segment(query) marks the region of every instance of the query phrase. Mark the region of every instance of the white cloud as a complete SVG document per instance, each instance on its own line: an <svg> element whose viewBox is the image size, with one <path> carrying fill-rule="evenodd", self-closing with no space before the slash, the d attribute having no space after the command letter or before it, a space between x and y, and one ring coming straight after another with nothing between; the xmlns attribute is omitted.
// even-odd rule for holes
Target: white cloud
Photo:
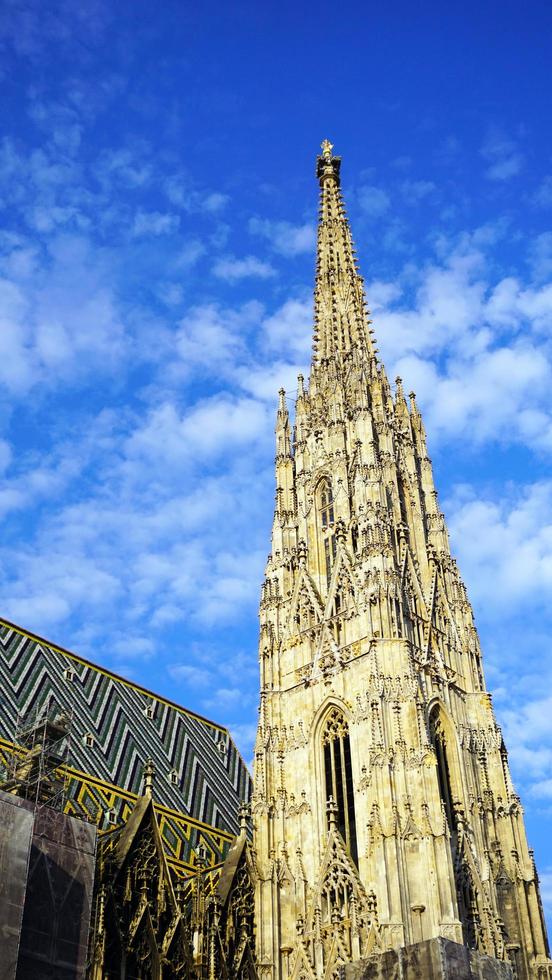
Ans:
<svg viewBox="0 0 552 980"><path fill-rule="evenodd" d="M552 279L552 232L544 232L534 238L531 244L529 258L533 274L536 280L540 282Z"/></svg>
<svg viewBox="0 0 552 980"><path fill-rule="evenodd" d="M456 499L451 500L446 506L449 527L454 548L479 604L500 608L515 615L521 607L546 606L552 597L552 481L543 481L529 486L516 487L500 500L483 499L466 490Z"/></svg>
<svg viewBox="0 0 552 980"><path fill-rule="evenodd" d="M450 358L444 370L440 370L432 361L420 359L413 356L401 358L395 363L395 369L415 391L424 393L419 397L425 413L426 425L433 438L433 443L470 432L472 441L479 444L488 441L507 441L530 442L550 451L552 447L552 418L547 411L535 410L533 406L538 405L550 383L550 365L543 352L520 343L513 346L476 352L466 360Z"/></svg>
<svg viewBox="0 0 552 980"><path fill-rule="evenodd" d="M538 781L532 784L530 791L532 796L538 798L552 799L552 777L547 779ZM548 706L549 718L552 705L549 702Z"/></svg>
<svg viewBox="0 0 552 980"><path fill-rule="evenodd" d="M277 271L268 263L260 260L253 256L248 256L241 259L229 256L218 259L213 268L214 274L219 278L231 283L247 278L255 278L266 279L274 277Z"/></svg>
<svg viewBox="0 0 552 980"><path fill-rule="evenodd" d="M52 453L52 465L32 472L29 460L18 460L21 473L13 487L26 496L10 506L30 507L38 494L54 495L60 506L47 512L30 539L7 564L5 546L0 560L4 615L40 631L55 626L58 640L68 643L66 630L72 617L95 626L80 642L94 645L95 638L109 630L110 640L104 655L126 663L130 658L147 657L154 651L144 642L152 625L163 628L172 623L202 624L202 629L239 619L246 608L255 609L265 550L258 547L260 515L271 495L272 471L262 463L268 445L272 445L273 412L252 399L225 397L203 400L182 413L170 402L151 410L145 420L112 419L120 424L117 432L104 420L93 421ZM208 476L205 466L217 457L217 476ZM93 650L80 646L83 653L93 654ZM183 481L181 465L188 467ZM62 472L55 473L55 460ZM221 664L221 682L226 668Z"/></svg>
<svg viewBox="0 0 552 980"><path fill-rule="evenodd" d="M211 373L215 369L226 373L232 372L237 364L246 359L246 340L252 329L261 322L265 310L258 302L250 301L235 309L221 307L215 304L210 304L192 307L180 323L175 339L175 348L180 358L180 367L189 371L194 366L208 368Z"/></svg>
<svg viewBox="0 0 552 980"><path fill-rule="evenodd" d="M485 176L494 181L505 181L518 174L522 168L524 159L515 142L504 134L498 128L493 128L489 133L481 149L481 154L489 164Z"/></svg>
<svg viewBox="0 0 552 980"><path fill-rule="evenodd" d="M8 487L0 489L0 519L2 519L7 515L15 511L24 509L27 503L28 497L24 490L16 487Z"/></svg>
<svg viewBox="0 0 552 980"><path fill-rule="evenodd" d="M405 284L376 282L368 291L368 298L374 297L375 328L390 375L400 373L408 387L418 391L432 438L469 434L472 439L527 442L541 449L552 450L552 419L547 394L552 378L549 344L552 321L552 284L526 285L512 276L491 284L484 254L473 248L474 235L449 254L443 264L430 264L415 275L411 265L405 276ZM490 235L478 236L479 243L484 244Z"/></svg>
<svg viewBox="0 0 552 980"><path fill-rule="evenodd" d="M230 199L228 195L218 192L210 192L212 193L207 193L203 199L203 209L208 212L216 213L226 207Z"/></svg>
<svg viewBox="0 0 552 980"><path fill-rule="evenodd" d="M123 657L130 661L149 659L155 654L155 645L151 636L145 636L138 634L126 633L118 638L115 636L111 645L112 652L118 657Z"/></svg>
<svg viewBox="0 0 552 980"><path fill-rule="evenodd" d="M263 330L270 348L292 356L300 355L308 360L310 356L312 341L313 303L312 296L308 294L301 298L294 298L286 300L282 306L271 315L265 318L263 322Z"/></svg>
<svg viewBox="0 0 552 980"><path fill-rule="evenodd" d="M168 667L168 671L171 677L178 681L183 681L193 687L208 687L212 683L214 671L188 664L175 664Z"/></svg>
<svg viewBox="0 0 552 980"><path fill-rule="evenodd" d="M253 752L256 736L256 726L253 724L232 724L230 727L230 735L234 740L246 762L251 770L253 767Z"/></svg>
<svg viewBox="0 0 552 980"><path fill-rule="evenodd" d="M130 457L140 457L170 465L208 459L219 453L227 453L231 447L249 446L266 435L272 422L265 407L257 400L246 397L234 397L226 394L205 399L197 403L181 416L173 404L168 402L155 408L140 428L134 432L127 444L127 451Z"/></svg>
<svg viewBox="0 0 552 980"><path fill-rule="evenodd" d="M526 696L516 692L514 688L506 707L501 708L500 719L504 732L505 740L516 782L521 786L523 795L530 800L549 800L552 796L552 729L550 723L552 707L552 698L548 697L528 700Z"/></svg>
<svg viewBox="0 0 552 980"><path fill-rule="evenodd" d="M552 916L552 868L540 869L539 873L540 889L543 904L548 916Z"/></svg>
<svg viewBox="0 0 552 980"><path fill-rule="evenodd" d="M103 376L116 371L131 343L132 329L116 295L108 258L93 247L92 241L85 235L59 235L50 239L44 252L29 257L29 250L16 247L5 256L6 267L10 268L11 278L0 280L0 384L15 395L23 395L33 388L48 390L62 382L73 387L92 374ZM138 360L139 349L136 345L133 352ZM150 357L145 347L143 354Z"/></svg>
<svg viewBox="0 0 552 980"><path fill-rule="evenodd" d="M526 485L510 485L502 489L500 497L478 493L467 485L459 485L444 507L451 536L451 544L482 627L485 671L495 698L497 718L503 730L515 784L527 802L550 799L552 783L552 699L548 693L552 679L548 657L550 620L547 612L552 598L552 480Z"/></svg>
<svg viewBox="0 0 552 980"><path fill-rule="evenodd" d="M200 241L196 239L191 239L176 254L172 261L172 265L175 270L184 269L186 270L192 268L206 251L205 245Z"/></svg>
<svg viewBox="0 0 552 980"><path fill-rule="evenodd" d="M380 217L390 208L390 198L386 191L374 185L365 185L358 190L358 202L361 209L365 214L372 218Z"/></svg>
<svg viewBox="0 0 552 980"><path fill-rule="evenodd" d="M0 438L0 474L3 474L9 466L12 458L12 450L8 441Z"/></svg>
<svg viewBox="0 0 552 980"><path fill-rule="evenodd" d="M162 181L163 191L170 202L185 211L193 213L203 212L210 215L217 215L226 207L230 199L228 195L217 191L200 190L186 173L174 173L164 177Z"/></svg>
<svg viewBox="0 0 552 980"><path fill-rule="evenodd" d="M436 186L433 181L423 180L404 180L401 185L401 190L406 202L410 204L417 204L435 192Z"/></svg>
<svg viewBox="0 0 552 980"><path fill-rule="evenodd" d="M532 196L532 201L536 206L544 208L552 208L552 175L546 175Z"/></svg>
<svg viewBox="0 0 552 980"><path fill-rule="evenodd" d="M230 708L241 707L246 705L250 699L244 693L242 687L233 687L231 688L219 687L210 698L206 699L202 702L206 710L215 712L219 715Z"/></svg>
<svg viewBox="0 0 552 980"><path fill-rule="evenodd" d="M153 173L153 164L147 159L148 149L142 144L138 144L131 148L122 148L115 150L106 150L100 155L96 169L97 175L104 185L108 184L112 179L132 189L142 187L151 181Z"/></svg>
<svg viewBox="0 0 552 980"><path fill-rule="evenodd" d="M314 252L316 240L316 228L310 221L298 226L286 221L272 221L268 219L261 219L256 217L249 220L249 229L252 234L263 237L268 240L275 251L287 257L293 257L300 254Z"/></svg>
<svg viewBox="0 0 552 980"><path fill-rule="evenodd" d="M278 360L266 365L245 366L235 373L242 389L259 399L264 400L273 408L275 404L275 393L283 387L291 398L295 395L298 383L297 379L299 374L308 379L309 359L305 358L304 362L292 363L282 360Z"/></svg>
<svg viewBox="0 0 552 980"><path fill-rule="evenodd" d="M132 234L137 237L145 235L159 235L171 233L177 230L180 222L179 216L172 213L163 213L156 211L147 212L140 211L135 215L132 227Z"/></svg>
<svg viewBox="0 0 552 980"><path fill-rule="evenodd" d="M184 297L184 291L182 285L176 282L167 282L160 284L157 290L157 294L162 302L169 307L178 306L182 304Z"/></svg>

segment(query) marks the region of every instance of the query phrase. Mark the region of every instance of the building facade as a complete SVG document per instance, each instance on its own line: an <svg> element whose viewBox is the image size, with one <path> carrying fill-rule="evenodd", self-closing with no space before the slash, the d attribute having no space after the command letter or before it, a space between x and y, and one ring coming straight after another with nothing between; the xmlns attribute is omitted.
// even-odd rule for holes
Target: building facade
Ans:
<svg viewBox="0 0 552 980"><path fill-rule="evenodd" d="M293 430L282 390L276 424L276 507L260 610L261 707L256 747L252 808L256 862L256 926L259 975L272 980L338 977L345 964L381 956L385 951L441 939L478 951L482 960L507 963L520 979L552 976L535 866L526 839L522 807L511 781L506 750L485 684L480 647L469 600L453 556L435 488L423 422L413 394L406 399L399 378L393 393L377 351L340 188L340 161L326 140L316 166L320 192L314 320L314 350L308 386L299 378ZM498 975L457 972L450 976Z"/></svg>

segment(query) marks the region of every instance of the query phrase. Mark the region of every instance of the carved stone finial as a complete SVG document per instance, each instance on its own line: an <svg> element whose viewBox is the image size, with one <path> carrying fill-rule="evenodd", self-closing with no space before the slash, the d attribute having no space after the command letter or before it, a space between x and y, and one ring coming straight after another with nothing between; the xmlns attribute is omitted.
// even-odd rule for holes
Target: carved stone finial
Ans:
<svg viewBox="0 0 552 980"><path fill-rule="evenodd" d="M347 534L346 524L345 524L344 520L340 518L336 523L336 528L335 532L337 541L345 542Z"/></svg>
<svg viewBox="0 0 552 980"><path fill-rule="evenodd" d="M404 400L404 391L403 389L402 378L398 375L395 380L396 388L396 401L400 401Z"/></svg>
<svg viewBox="0 0 552 980"><path fill-rule="evenodd" d="M183 879L179 878L176 883L175 890L175 894L179 907L182 907L184 903L185 892L185 888Z"/></svg>
<svg viewBox="0 0 552 980"><path fill-rule="evenodd" d="M148 758L143 768L143 779L144 795L151 798L153 795L153 788L155 773L155 769L152 758Z"/></svg>
<svg viewBox="0 0 552 980"><path fill-rule="evenodd" d="M330 831L337 829L337 820L338 808L336 803L332 796L328 797L327 805L328 825Z"/></svg>
<svg viewBox="0 0 552 980"><path fill-rule="evenodd" d="M333 145L328 140L324 140L321 145L322 151L321 155L317 157L317 176L322 185L328 179L334 182L339 188L341 158L333 156Z"/></svg>
<svg viewBox="0 0 552 980"><path fill-rule="evenodd" d="M248 803L242 802L239 808L238 814L239 814L240 829L240 833L246 833L248 829L248 823L250 815L250 807Z"/></svg>
<svg viewBox="0 0 552 980"><path fill-rule="evenodd" d="M307 557L307 546L305 540L301 539L298 544L297 552L299 565L302 567L306 567Z"/></svg>
<svg viewBox="0 0 552 980"><path fill-rule="evenodd" d="M407 525L401 521L397 523L397 533L398 537L401 542L405 541L407 537L407 529L408 531Z"/></svg>
<svg viewBox="0 0 552 980"><path fill-rule="evenodd" d="M202 840L198 845L195 850L196 854L196 864L197 868L201 871L205 869L208 865L208 852L206 846Z"/></svg>

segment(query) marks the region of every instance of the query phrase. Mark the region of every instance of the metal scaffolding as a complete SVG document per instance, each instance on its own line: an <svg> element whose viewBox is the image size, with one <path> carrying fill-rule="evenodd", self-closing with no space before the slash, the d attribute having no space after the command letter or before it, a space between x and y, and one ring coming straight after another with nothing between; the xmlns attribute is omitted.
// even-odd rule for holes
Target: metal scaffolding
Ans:
<svg viewBox="0 0 552 980"><path fill-rule="evenodd" d="M14 736L14 750L8 754L6 761L6 779L0 784L3 791L17 795L38 805L46 805L58 810L63 810L65 802L67 783L65 772L70 756L71 735L73 712L59 704L51 694L43 704L24 715L19 715Z"/></svg>

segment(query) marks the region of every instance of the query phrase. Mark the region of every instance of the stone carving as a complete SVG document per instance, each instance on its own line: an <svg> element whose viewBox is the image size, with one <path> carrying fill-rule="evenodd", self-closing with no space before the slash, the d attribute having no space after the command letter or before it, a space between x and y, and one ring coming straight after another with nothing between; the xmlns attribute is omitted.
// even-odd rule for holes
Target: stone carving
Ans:
<svg viewBox="0 0 552 980"><path fill-rule="evenodd" d="M394 394L378 356L340 189L340 162L327 144L318 162L321 201L317 256L314 351L308 385L300 378L295 412L296 443L291 445L291 426L285 403L278 408L276 479L278 496L261 618L262 637L282 638L268 662L261 655L262 687L266 700L257 743L266 787L254 803L256 848L265 862L285 844L291 854L301 851L301 883L279 885L277 875L257 890L257 915L263 937L258 958L273 964L273 979L333 976L373 938L382 949L441 935L476 946L484 953L505 960L516 943L518 980L534 978L539 960L549 965L535 876L499 730L485 688L478 639L467 594L450 550L445 521L438 503L422 417L412 394L408 404L400 381ZM338 901L323 903L324 862L329 838L325 802L332 786L342 787L337 806L347 845L341 844L340 873L351 882L346 916ZM500 835L502 865L491 868L491 842ZM332 719L347 735L328 742ZM507 891L499 882L521 880L528 886ZM366 911L370 893L377 896L378 914Z"/></svg>

